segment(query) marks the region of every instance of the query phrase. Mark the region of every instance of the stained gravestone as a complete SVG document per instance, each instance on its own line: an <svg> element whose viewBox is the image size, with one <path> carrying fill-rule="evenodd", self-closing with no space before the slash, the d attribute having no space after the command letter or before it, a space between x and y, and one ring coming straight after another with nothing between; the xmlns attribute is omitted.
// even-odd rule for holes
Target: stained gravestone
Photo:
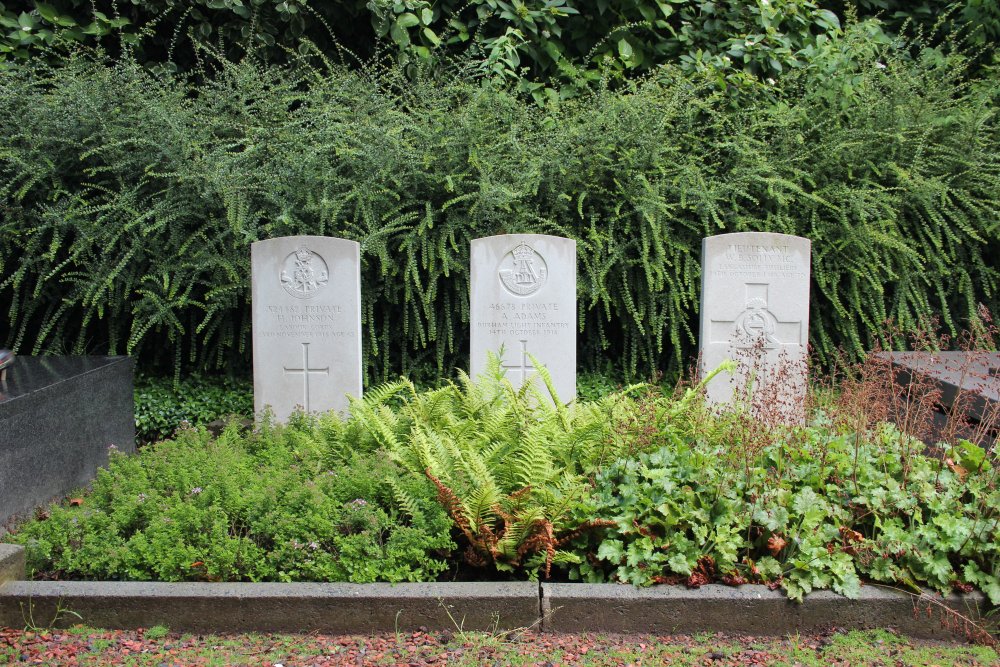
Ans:
<svg viewBox="0 0 1000 667"><path fill-rule="evenodd" d="M362 389L360 314L360 251L358 242L329 237L298 236L276 238L252 243L252 275L253 353L255 411L259 413L269 406L277 420L284 421L297 408L310 412L344 410L348 404L347 395L360 396Z"/></svg>
<svg viewBox="0 0 1000 667"><path fill-rule="evenodd" d="M807 381L805 369L808 339L810 276L810 240L800 237L775 233L743 232L710 237L703 240L700 345L701 373L708 373L728 359L736 360L738 367L734 374L721 373L706 387L709 404L729 404L735 394L745 397L747 391L769 397L771 408L781 421L796 422L803 418Z"/></svg>
<svg viewBox="0 0 1000 667"><path fill-rule="evenodd" d="M546 235L514 234L475 239L471 245L470 317L471 321L470 373L474 378L484 371L488 352L498 353L503 348L502 363L507 376L518 389L527 381L535 381L540 391L545 392L532 361L532 356L549 371L560 402L569 402L576 397L576 242L570 239Z"/></svg>

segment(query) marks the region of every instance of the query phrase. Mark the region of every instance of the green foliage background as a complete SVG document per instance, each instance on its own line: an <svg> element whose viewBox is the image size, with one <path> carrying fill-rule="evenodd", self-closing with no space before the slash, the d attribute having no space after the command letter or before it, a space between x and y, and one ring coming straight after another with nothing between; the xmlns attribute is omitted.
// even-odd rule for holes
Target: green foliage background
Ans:
<svg viewBox="0 0 1000 667"><path fill-rule="evenodd" d="M490 234L539 231L578 240L580 357L585 369L611 361L631 373L680 369L695 351L701 238L728 231L767 230L804 235L813 240L812 345L826 359L839 345L859 354L877 340L887 317L907 328L938 312L947 328L964 326L980 301L997 311L999 162L998 78L966 78L961 57L927 49L916 59L872 40L868 23L829 43L809 68L743 90L738 105L712 82L668 67L622 91L602 90L543 109L515 93L458 71L410 78L399 69L352 71L295 64L280 68L219 61L217 72L196 85L175 77L154 75L128 60L113 64L79 55L54 68L37 61L0 73L0 299L0 341L22 353L129 352L151 367L244 370L250 357L249 246L254 240L292 234L327 234L356 239L362 246L364 351L368 378L467 364L468 242Z"/></svg>
<svg viewBox="0 0 1000 667"><path fill-rule="evenodd" d="M208 425L233 416L253 419L253 390L252 383L231 378L195 374L178 381L172 378L140 376L135 382L134 401L136 439L139 444L148 444L171 436L178 427Z"/></svg>
<svg viewBox="0 0 1000 667"><path fill-rule="evenodd" d="M197 0L187 2L176 0L18 0L0 3L0 61L24 61L61 42L100 45L113 51L124 48L156 70L187 71L199 64L191 45L207 45L234 60L248 54L276 64L298 53L316 52L349 65L381 52L404 64L424 63L455 55L471 58L482 73L515 82L521 91L542 99L577 94L604 76L620 77L646 72L664 63L678 64L688 71L714 71L731 84L738 84L747 77L764 77L807 66L816 48L836 37L845 21L878 17L883 38L917 30L942 36L956 30L967 31L974 42L988 48L1000 38L1000 7L992 0L588 0Z"/></svg>

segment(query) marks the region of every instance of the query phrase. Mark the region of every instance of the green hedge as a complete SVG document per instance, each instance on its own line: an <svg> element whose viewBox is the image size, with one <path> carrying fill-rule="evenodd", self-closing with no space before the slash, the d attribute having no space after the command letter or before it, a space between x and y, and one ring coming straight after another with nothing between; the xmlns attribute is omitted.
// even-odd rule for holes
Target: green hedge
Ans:
<svg viewBox="0 0 1000 667"><path fill-rule="evenodd" d="M248 420L253 418L253 388L251 379L195 374L178 380L168 377L140 377L135 380L134 403L136 438L140 444L149 444L172 436L178 428L209 426L231 417ZM594 401L621 389L624 383L620 373L585 373L577 375L577 395L579 400ZM446 384L447 378L441 376L421 385L422 390Z"/></svg>
<svg viewBox="0 0 1000 667"><path fill-rule="evenodd" d="M964 79L963 58L928 50L916 61L873 43L861 26L830 45L811 68L741 92L740 107L713 86L668 68L624 91L602 91L543 110L511 93L455 76L406 78L398 72L262 68L249 61L221 65L198 84L153 76L131 63L111 64L79 56L54 69L38 63L0 73L0 239L0 340L22 352L130 352L146 366L246 369L250 353L249 246L254 240L290 234L327 234L356 239L362 246L364 353L368 378L467 365L469 241L503 231L561 234L578 240L580 359L586 369L611 362L629 373L680 369L696 350L701 238L726 231L767 230L805 235L814 241L811 343L823 359L842 346L857 355L879 339L887 317L907 328L936 313L948 328L963 326L980 302L997 311L999 166L998 78Z"/></svg>

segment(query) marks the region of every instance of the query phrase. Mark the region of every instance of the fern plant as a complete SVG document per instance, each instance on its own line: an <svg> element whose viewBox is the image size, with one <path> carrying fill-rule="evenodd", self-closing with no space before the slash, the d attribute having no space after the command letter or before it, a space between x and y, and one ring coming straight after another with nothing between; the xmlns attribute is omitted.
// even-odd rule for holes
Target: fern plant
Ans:
<svg viewBox="0 0 1000 667"><path fill-rule="evenodd" d="M548 372L536 362L541 387L531 381L517 390L506 377L497 356L491 354L484 374L475 380L461 372L458 381L436 390L417 392L409 380L385 384L352 401L351 420L344 425L355 432L350 438L371 447L384 448L390 458L412 472L427 476L437 488L439 502L445 507L466 544L465 560L474 566L492 565L501 570L526 569L529 573L549 576L553 563L577 562L578 557L560 548L568 540L604 521L570 521L572 509L590 492L586 474L621 451L610 434L631 401L627 394L612 395L596 402L564 404L556 397Z"/></svg>

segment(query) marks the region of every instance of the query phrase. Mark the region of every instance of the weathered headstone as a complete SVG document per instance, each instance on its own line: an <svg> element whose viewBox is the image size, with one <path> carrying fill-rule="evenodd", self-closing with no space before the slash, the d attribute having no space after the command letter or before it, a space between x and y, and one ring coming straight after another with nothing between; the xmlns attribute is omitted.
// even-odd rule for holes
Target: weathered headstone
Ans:
<svg viewBox="0 0 1000 667"><path fill-rule="evenodd" d="M484 371L488 352L498 353L503 348L502 363L510 380L517 387L537 376L530 354L550 372L560 402L570 402L576 395L576 242L570 239L546 235L514 234L475 239L471 245L471 353L470 366L472 378ZM544 393L546 389L539 378L536 386Z"/></svg>
<svg viewBox="0 0 1000 667"><path fill-rule="evenodd" d="M727 404L734 399L734 391L743 394L748 388L756 395L767 394L772 415L783 421L798 422L804 415L806 385L806 363L809 323L810 266L810 240L800 237L776 233L744 232L714 236L703 239L700 350L701 373L708 373L730 358L740 364L735 374L721 373L706 387L709 404Z"/></svg>
<svg viewBox="0 0 1000 667"><path fill-rule="evenodd" d="M259 413L268 405L277 420L284 421L297 407L309 412L343 410L348 406L347 395L360 396L362 389L360 314L360 251L358 242L329 237L298 236L276 238L252 243L253 366L255 410Z"/></svg>

